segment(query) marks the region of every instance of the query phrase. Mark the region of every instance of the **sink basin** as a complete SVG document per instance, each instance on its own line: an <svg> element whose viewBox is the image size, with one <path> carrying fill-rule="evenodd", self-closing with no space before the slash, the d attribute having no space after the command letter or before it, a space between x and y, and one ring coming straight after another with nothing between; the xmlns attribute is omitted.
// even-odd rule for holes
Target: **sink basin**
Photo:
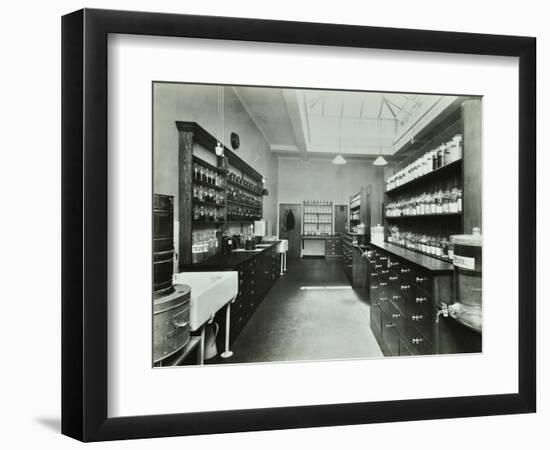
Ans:
<svg viewBox="0 0 550 450"><path fill-rule="evenodd" d="M248 250L243 248L238 248L240 249L235 249L231 251L234 252L256 252L261 251L261 248L253 249Z"/></svg>
<svg viewBox="0 0 550 450"><path fill-rule="evenodd" d="M270 246L273 244L256 244L256 247L259 248L265 248Z"/></svg>
<svg viewBox="0 0 550 450"><path fill-rule="evenodd" d="M282 239L278 245L277 247L277 251L280 253L284 253L288 251L288 240L284 239Z"/></svg>
<svg viewBox="0 0 550 450"><path fill-rule="evenodd" d="M198 329L211 318L214 314L235 297L238 291L238 272L234 271L222 271L218 272L185 272L173 274L174 284L184 284L191 287L190 313L190 327L193 332Z"/></svg>

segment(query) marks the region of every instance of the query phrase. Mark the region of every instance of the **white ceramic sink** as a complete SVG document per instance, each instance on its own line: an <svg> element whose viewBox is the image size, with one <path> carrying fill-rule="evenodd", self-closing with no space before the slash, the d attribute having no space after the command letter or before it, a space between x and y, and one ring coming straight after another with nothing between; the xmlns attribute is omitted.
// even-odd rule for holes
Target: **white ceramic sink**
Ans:
<svg viewBox="0 0 550 450"><path fill-rule="evenodd" d="M288 240L284 239L282 239L278 245L277 247L277 251L280 253L284 253L288 251Z"/></svg>
<svg viewBox="0 0 550 450"><path fill-rule="evenodd" d="M220 271L218 272L187 272L177 273L173 275L174 284L184 284L191 287L190 313L190 327L193 332L198 329L211 318L225 305L235 297L238 291L238 272L234 271Z"/></svg>

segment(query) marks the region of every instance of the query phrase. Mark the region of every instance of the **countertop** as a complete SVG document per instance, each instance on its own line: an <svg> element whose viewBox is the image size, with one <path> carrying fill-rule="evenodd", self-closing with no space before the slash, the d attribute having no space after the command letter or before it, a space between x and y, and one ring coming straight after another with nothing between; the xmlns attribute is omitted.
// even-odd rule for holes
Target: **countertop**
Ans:
<svg viewBox="0 0 550 450"><path fill-rule="evenodd" d="M334 239L339 238L342 236L338 234L334 234L332 235L301 235L302 240L303 239L321 240L330 239Z"/></svg>
<svg viewBox="0 0 550 450"><path fill-rule="evenodd" d="M187 271L201 271L224 270L235 270L236 267L253 258L278 245L282 241L269 241L270 245L267 247L259 248L254 251L233 251L230 255L217 254L199 263L183 265L180 269Z"/></svg>
<svg viewBox="0 0 550 450"><path fill-rule="evenodd" d="M444 261L410 250L401 247L395 244L389 243L370 243L369 245L393 254L407 261L417 265L428 271L441 273L453 271L453 266L451 263Z"/></svg>

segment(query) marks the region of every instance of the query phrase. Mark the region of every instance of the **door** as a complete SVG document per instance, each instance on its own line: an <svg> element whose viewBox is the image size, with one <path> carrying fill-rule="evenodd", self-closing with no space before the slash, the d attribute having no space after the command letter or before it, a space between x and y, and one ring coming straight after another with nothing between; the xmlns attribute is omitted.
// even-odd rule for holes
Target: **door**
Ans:
<svg viewBox="0 0 550 450"><path fill-rule="evenodd" d="M348 217L348 205L335 205L334 218L334 233L344 233L348 230L346 228Z"/></svg>
<svg viewBox="0 0 550 450"><path fill-rule="evenodd" d="M301 249L301 232L302 228L301 217L301 204L288 204L284 203L279 205L279 238L288 240L288 247L287 257L292 258L300 258ZM292 220L289 220L289 214L291 211L294 218L294 226L291 228Z"/></svg>

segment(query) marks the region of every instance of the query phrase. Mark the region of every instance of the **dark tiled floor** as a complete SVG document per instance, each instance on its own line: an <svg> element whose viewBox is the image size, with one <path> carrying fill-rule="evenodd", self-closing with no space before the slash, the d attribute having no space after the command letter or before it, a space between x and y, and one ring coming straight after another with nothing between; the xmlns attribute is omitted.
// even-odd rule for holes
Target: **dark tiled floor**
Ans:
<svg viewBox="0 0 550 450"><path fill-rule="evenodd" d="M362 292L352 290L339 262L332 262L321 259L302 259L288 262L288 273L277 281L235 341L232 347L235 356L223 362L230 363L238 363L358 358L379 357L383 355L369 327L369 306ZM318 289L322 287L328 287L333 289Z"/></svg>

